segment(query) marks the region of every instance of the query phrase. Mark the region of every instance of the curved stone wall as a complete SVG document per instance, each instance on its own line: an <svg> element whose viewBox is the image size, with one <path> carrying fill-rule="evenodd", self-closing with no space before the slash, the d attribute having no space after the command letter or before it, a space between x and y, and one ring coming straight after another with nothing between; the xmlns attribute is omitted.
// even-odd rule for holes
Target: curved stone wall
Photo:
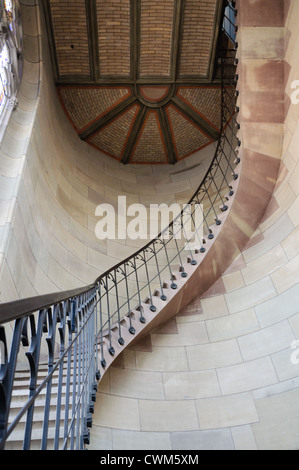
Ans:
<svg viewBox="0 0 299 470"><path fill-rule="evenodd" d="M213 144L173 166L130 165L124 166L80 141L64 114L54 86L42 13L38 1L23 0L21 3L24 27L24 75L19 94L19 106L13 114L2 143L0 158L1 181L0 198L0 232L1 302L79 287L93 282L98 276L145 244L145 240L99 241L95 235L95 209L101 202L116 206L118 195L127 196L127 204L140 203L146 206L153 203L186 203L197 188L208 168L215 149Z"/></svg>
<svg viewBox="0 0 299 470"><path fill-rule="evenodd" d="M235 205L242 204L247 192L254 214L258 219L258 207L263 208L257 227L249 242L223 276L207 292L181 311L179 315L126 350L106 373L100 386L91 436L91 449L171 449L175 450L226 449L279 449L290 450L299 448L299 342L299 231L299 187L298 183L299 105L292 102L293 82L298 79L298 33L299 5L297 1L243 0L236 5L239 9L240 115L242 138L242 176ZM250 210L242 218L234 218L246 233L251 216Z"/></svg>
<svg viewBox="0 0 299 470"><path fill-rule="evenodd" d="M242 176L230 219L242 235L235 242L240 254L234 263L211 289L187 307L176 317L127 350L107 372L100 386L91 437L93 448L230 449L296 449L299 445L298 410L299 386L296 341L299 337L298 242L298 171L299 107L291 103L292 84L298 77L299 64L296 52L299 9L297 0L255 0L242 0L239 7L240 113L242 148ZM93 281L99 274L136 249L136 244L100 244L94 237L94 209L101 201L114 203L118 194L128 195L128 202L161 202L161 194L165 202L186 200L194 190L210 156L196 170L197 155L189 158L170 170L147 166L126 168L105 157L99 162L98 153L77 139L60 106L53 83L38 11L38 2L22 0L25 38L25 58L24 77L19 95L19 106L14 114L1 145L0 163L1 167L1 301L75 287ZM244 250L246 238L252 238ZM217 255L222 255L218 244Z"/></svg>

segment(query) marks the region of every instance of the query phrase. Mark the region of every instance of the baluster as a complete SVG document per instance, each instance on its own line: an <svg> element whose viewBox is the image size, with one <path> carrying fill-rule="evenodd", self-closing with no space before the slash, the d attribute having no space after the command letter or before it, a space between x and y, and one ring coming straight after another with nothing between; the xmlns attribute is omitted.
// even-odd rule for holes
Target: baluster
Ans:
<svg viewBox="0 0 299 470"><path fill-rule="evenodd" d="M100 300L97 286L94 288L95 306L95 319L94 340L94 350L95 358L96 376L96 380L100 380L101 376L99 366L98 344L98 330L99 332L98 325L98 319L99 309L98 307Z"/></svg>
<svg viewBox="0 0 299 470"><path fill-rule="evenodd" d="M6 392L5 382L6 382L8 366L8 354L6 338L5 333L5 328L2 326L0 326L0 351L1 355L0 368L0 450L3 450L5 446L6 431L9 412L9 402L11 395L7 395Z"/></svg>
<svg viewBox="0 0 299 470"><path fill-rule="evenodd" d="M157 267L157 273L159 281L160 287L161 297L160 295L161 300L166 301L167 299L167 298L164 292L164 289L161 277L161 274L158 262L157 254L156 249L156 243L160 241L158 240L154 240L153 243L150 248L152 251L154 255L156 267Z"/></svg>
<svg viewBox="0 0 299 470"><path fill-rule="evenodd" d="M110 275L109 273L106 277L106 283L104 286L106 290L107 311L108 319L108 324L109 342L109 346L108 351L111 356L114 356L115 352L115 350L112 344L112 340L111 323L111 314L110 310L109 293L109 284L108 280L110 279Z"/></svg>
<svg viewBox="0 0 299 470"><path fill-rule="evenodd" d="M2 344L3 359L1 356L0 381L0 450L4 450L6 440L8 436L7 430L10 407L14 379L17 360L22 334L23 326L25 319L22 318L15 321L11 345L10 350L10 354L8 355L7 343L6 341L5 328L0 325L0 341ZM11 425L9 430L13 431L12 425Z"/></svg>
<svg viewBox="0 0 299 470"><path fill-rule="evenodd" d="M92 300L93 298L93 320L90 324L91 331L90 333L93 340L92 344L93 349L94 361L94 376L96 381L100 380L101 375L99 370L99 366L97 348L97 344L98 322L98 302L99 304L98 295L98 291L96 287L94 287L92 295L93 295Z"/></svg>
<svg viewBox="0 0 299 470"><path fill-rule="evenodd" d="M184 265L182 261L181 255L181 251L179 248L177 240L177 236L178 232L182 232L181 231L181 225L182 225L180 220L177 220L173 222L173 227L178 226L179 228L179 229L175 234L174 232L173 237L175 244L177 252L177 257L178 255L180 267L181 277L186 278L187 276L187 274L185 270ZM181 235L181 233L180 233L180 237Z"/></svg>
<svg viewBox="0 0 299 470"><path fill-rule="evenodd" d="M48 335L46 341L48 348L48 374L49 380L47 381L46 392L45 406L43 427L41 447L41 450L47 450L48 433L49 421L50 410L52 387L52 377L54 362L55 339L56 329L56 315L52 312L52 308L47 309L48 327Z"/></svg>
<svg viewBox="0 0 299 470"><path fill-rule="evenodd" d="M123 273L125 278L126 288L127 301L129 316L129 332L133 335L134 335L136 331L134 327L132 325L132 312L130 304L130 298L128 284L127 265L128 267L127 263L125 263Z"/></svg>
<svg viewBox="0 0 299 470"><path fill-rule="evenodd" d="M118 329L119 335L118 340L119 344L123 346L125 343L124 339L122 338L121 331L121 324L120 311L119 300L118 289L117 274L115 269L114 271L114 276L113 280L115 289L116 297L117 310L118 322Z"/></svg>
<svg viewBox="0 0 299 470"><path fill-rule="evenodd" d="M89 335L89 382L88 389L92 391L89 403L87 405L87 426L92 428L92 415L94 411L94 404L96 400L96 394L98 389L97 380L101 379L97 365L96 339L95 330L95 326L97 323L97 292L94 288L90 294L91 296L90 304L91 303L89 314L89 318L88 322L89 328L88 327Z"/></svg>
<svg viewBox="0 0 299 470"><path fill-rule="evenodd" d="M72 351L71 347L73 336L73 323L72 325L74 307L75 301L71 299L68 303L67 309L68 315L67 315L68 339L67 366L66 377L66 384L65 403L65 407L64 430L64 439L63 450L67 450L69 435L69 410L70 392L71 384L70 386L71 378L71 373Z"/></svg>
<svg viewBox="0 0 299 470"><path fill-rule="evenodd" d="M171 288L174 290L178 289L177 288L177 284L174 282L173 281L173 275L170 264L169 257L167 250L166 244L164 238L161 238L161 241L163 245L165 252L167 263L167 267L169 270L171 284Z"/></svg>
<svg viewBox="0 0 299 470"><path fill-rule="evenodd" d="M87 398L86 409L87 407L86 414L87 415L86 422L86 426L91 429L92 425L92 415L94 411L94 403L96 400L97 384L98 374L96 352L95 348L96 342L96 338L94 334L96 330L94 329L97 322L96 318L97 314L97 303L96 290L94 289L89 293L90 297L90 304L88 312L88 322L87 326L88 334L87 332L88 342L88 358L88 381L87 390L91 392Z"/></svg>
<svg viewBox="0 0 299 470"><path fill-rule="evenodd" d="M142 324L146 323L146 320L144 316L143 315L143 309L141 299L138 274L136 263L136 257L134 256L133 258L134 262L135 263L131 262L134 269L136 282L137 290L137 294L139 305L140 313L140 317L139 319Z"/></svg>
<svg viewBox="0 0 299 470"><path fill-rule="evenodd" d="M106 362L104 356L104 350L103 331L103 319L102 300L101 285L103 281L100 281L98 285L99 299L100 320L100 340L101 360L101 364L104 369L106 366Z"/></svg>
<svg viewBox="0 0 299 470"><path fill-rule="evenodd" d="M78 378L77 374L78 354L78 338L76 334L73 344L73 370L72 379L73 377L72 386L72 414L71 433L70 446L71 450L75 450L76 421L77 417L76 408L77 385ZM73 302L72 327L73 333L77 333L79 328L78 311L78 296Z"/></svg>
<svg viewBox="0 0 299 470"><path fill-rule="evenodd" d="M196 220L194 217L194 213L197 209L198 211L198 206L202 207L203 206L199 202L198 196L192 200L192 201L190 205L190 213L192 221L198 241L200 247L199 252L204 254L206 250L203 246L203 230L204 214L202 209L201 207L202 215L202 219L200 227L196 227ZM194 204L195 208L193 212L191 208ZM199 230L201 230L201 238L199 235Z"/></svg>
<svg viewBox="0 0 299 470"><path fill-rule="evenodd" d="M88 432L88 443L90 440L90 435L89 430L92 426L92 415L90 411L90 403L96 401L96 392L97 388L95 380L95 374L94 345L94 340L92 336L92 323L94 319L94 313L93 292L94 291L90 291L86 294L87 296L86 324L87 356L86 366L85 383L86 396L85 409L85 425ZM87 434L85 434L85 439L87 439Z"/></svg>
<svg viewBox="0 0 299 470"><path fill-rule="evenodd" d="M89 354L90 352L88 340L89 307L89 302L88 293L83 293L83 307L82 311L83 319L82 318L83 329L82 333L83 341L82 347L83 349L82 353L83 357L82 378L81 410L81 437L82 441L81 446L82 450L84 448L84 444L90 444L90 432L87 425L87 406L89 406L91 395L92 393L89 381L89 361L90 357Z"/></svg>
<svg viewBox="0 0 299 470"><path fill-rule="evenodd" d="M151 282L149 278L148 265L148 261L146 257L146 252L147 251L143 250L143 258L140 254L142 260L144 263L146 273L147 283L149 294L150 302L151 304L150 309L153 313L157 311L157 309L153 303L153 299L151 289Z"/></svg>
<svg viewBox="0 0 299 470"><path fill-rule="evenodd" d="M219 163L216 157L217 170L220 170L223 176L223 178L222 182L219 188L216 182L216 177L213 178L213 183L216 189L216 194L214 198L213 205L214 212L215 216L216 225L221 225L221 222L218 217L218 211L215 210L215 204L218 196L220 198L222 205L222 210L220 206L218 207L224 212L228 208L225 204L224 200L221 194L222 186L224 181L228 182L226 180L226 179L225 175L222 170L221 165L221 158ZM227 186L229 185L227 182Z"/></svg>
<svg viewBox="0 0 299 470"><path fill-rule="evenodd" d="M213 204L211 198L209 194L209 190L211 186L211 182L207 188L206 180L203 185L203 189L207 198L209 202L209 210L205 213L204 217L204 221L207 229L208 235L208 239L211 240L214 238L214 234L213 234L209 224L208 221L208 217L212 209L214 212ZM211 181L211 175L209 178L209 181Z"/></svg>
<svg viewBox="0 0 299 470"><path fill-rule="evenodd" d="M223 134L223 140L225 140L228 144L230 153L230 157L233 153L234 159L236 159L239 163L239 159L237 149L235 149L232 145L225 132ZM233 168L231 162L230 163L231 158L227 158L225 149L223 148L225 147L221 147L222 153L222 154L226 160L228 165L228 168L231 170L233 179L235 180L239 177L238 176L235 172L235 168ZM238 138L236 144L238 148L241 144L241 142Z"/></svg>
<svg viewBox="0 0 299 470"><path fill-rule="evenodd" d="M83 442L82 441L82 436L84 432L84 424L81 419L82 394L83 380L83 343L82 339L83 323L83 297L80 293L79 299L78 310L79 328L78 335L79 339L78 350L78 361L77 382L78 386L77 391L77 401L76 405L77 411L77 418L76 441L76 449L81 451Z"/></svg>
<svg viewBox="0 0 299 470"><path fill-rule="evenodd" d="M190 260L191 265L195 266L197 263L197 262L194 258L190 245L190 241L188 237L188 235L185 228L185 222L184 216L182 219L181 226L183 230L184 234L185 242L185 247L186 245L188 246L188 250L190 255L191 261ZM191 207L189 204L187 207L190 211L189 218L188 220L192 220L191 213ZM184 209L183 213L183 217L186 212L186 209Z"/></svg>
<svg viewBox="0 0 299 470"><path fill-rule="evenodd" d="M57 399L56 420L55 431L54 446L54 450L59 450L60 428L61 408L62 398L63 376L64 361L65 343L65 338L66 316L66 302L64 302L63 305L61 304L54 306L54 315L56 313L59 324L58 329L60 345L60 351L59 358L60 362L59 365L58 378Z"/></svg>
<svg viewBox="0 0 299 470"><path fill-rule="evenodd" d="M35 392L37 384L37 380L39 364L40 350L41 341L43 330L44 321L45 313L45 309L39 312L38 316L37 329L36 327L34 315L30 315L29 320L30 320L31 334L32 335L30 348L26 355L28 359L30 368L29 398L32 398ZM31 437L32 431L35 402L33 401L28 410L27 413L25 428L23 446L23 450L30 450Z"/></svg>

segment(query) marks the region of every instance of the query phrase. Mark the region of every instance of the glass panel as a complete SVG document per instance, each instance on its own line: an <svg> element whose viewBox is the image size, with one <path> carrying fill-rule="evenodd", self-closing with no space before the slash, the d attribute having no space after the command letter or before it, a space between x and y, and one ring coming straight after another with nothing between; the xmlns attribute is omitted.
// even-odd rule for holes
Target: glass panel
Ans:
<svg viewBox="0 0 299 470"><path fill-rule="evenodd" d="M22 72L22 29L21 16L19 2L16 0L0 0L0 21L4 27L2 36L0 38L0 123L1 127L0 131L0 140L2 136L9 118L12 107L8 106L10 98L15 98L20 84Z"/></svg>
<svg viewBox="0 0 299 470"><path fill-rule="evenodd" d="M236 34L235 29L236 23L234 11L233 7L231 2L229 2L225 10L225 14L224 18L223 29L226 34L232 42L235 42L236 38Z"/></svg>

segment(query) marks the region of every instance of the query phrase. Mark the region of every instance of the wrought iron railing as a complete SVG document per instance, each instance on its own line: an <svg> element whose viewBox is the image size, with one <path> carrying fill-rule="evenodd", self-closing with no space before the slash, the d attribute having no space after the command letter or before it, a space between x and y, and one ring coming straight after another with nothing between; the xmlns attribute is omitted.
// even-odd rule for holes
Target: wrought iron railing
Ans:
<svg viewBox="0 0 299 470"><path fill-rule="evenodd" d="M40 449L83 449L89 441L98 381L107 366L107 358L115 356L117 346L125 346L125 336L136 334L136 320L140 326L145 323L144 308L148 308L153 314L167 302L169 293L178 289L178 279L188 277L186 265L196 266L206 250L206 244L214 238L218 227L222 222L221 213L228 212L230 199L235 195L232 182L238 178L236 170L239 163L238 148L241 143L237 136L239 126L237 121L235 81L225 78L225 67L229 62L223 54L221 61L222 71L221 102L221 131L214 157L208 170L197 191L182 211L167 228L140 250L102 275L91 285L81 289L33 298L0 305L0 449L5 449L13 438L22 449L30 449L33 440L38 440ZM15 408L12 404L18 400L18 387L24 382L28 389L28 397ZM177 236L179 231L185 233L185 222L191 222L194 234L192 241L186 236L181 239ZM196 226L194 214L199 204L202 208L203 219L200 226ZM36 431L36 422L41 422L40 431Z"/></svg>

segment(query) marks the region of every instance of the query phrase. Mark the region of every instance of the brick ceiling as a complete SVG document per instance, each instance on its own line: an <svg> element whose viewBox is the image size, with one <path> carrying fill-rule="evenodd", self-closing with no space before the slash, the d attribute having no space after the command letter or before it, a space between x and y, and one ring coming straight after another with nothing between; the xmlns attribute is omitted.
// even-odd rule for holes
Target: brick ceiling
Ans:
<svg viewBox="0 0 299 470"><path fill-rule="evenodd" d="M221 87L215 76L215 63L219 26L224 0L43 0L57 90L64 111L81 139L110 156L125 163L173 164L216 140L219 134L220 124Z"/></svg>

